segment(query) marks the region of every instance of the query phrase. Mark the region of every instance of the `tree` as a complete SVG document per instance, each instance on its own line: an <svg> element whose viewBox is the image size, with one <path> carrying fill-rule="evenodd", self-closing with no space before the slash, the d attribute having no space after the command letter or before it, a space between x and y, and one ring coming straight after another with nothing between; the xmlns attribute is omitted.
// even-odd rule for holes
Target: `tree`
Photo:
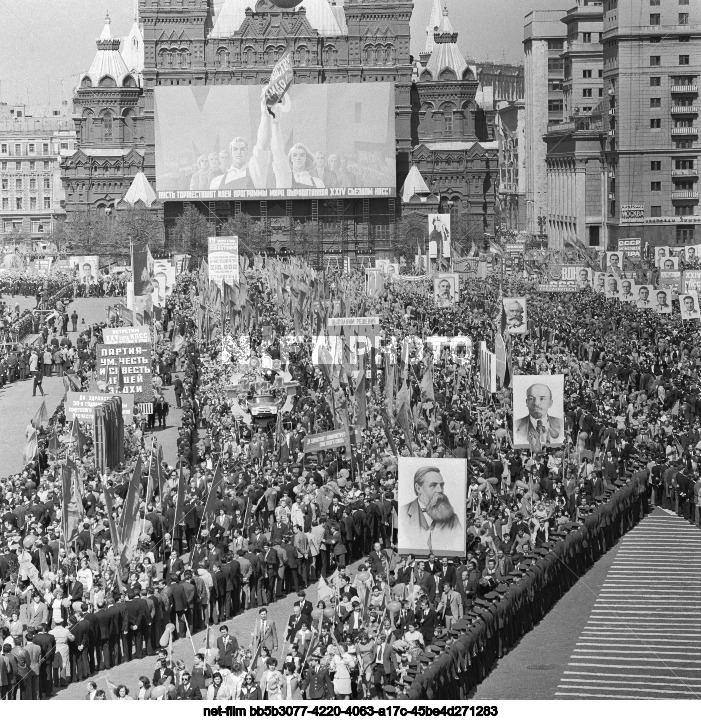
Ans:
<svg viewBox="0 0 701 721"><path fill-rule="evenodd" d="M152 252L163 250L164 242L163 226L157 213L142 206L117 210L113 232L113 240L124 252L129 253L129 239L134 243L148 243Z"/></svg>
<svg viewBox="0 0 701 721"><path fill-rule="evenodd" d="M198 259L207 256L207 238L216 234L214 225L209 222L192 204L186 204L183 214L177 218L172 232L169 250L174 252L187 253Z"/></svg>
<svg viewBox="0 0 701 721"><path fill-rule="evenodd" d="M239 239L239 247L241 252L256 254L264 252L267 245L267 241L264 224L245 213L240 213L227 219L220 229L220 235L225 236L237 236Z"/></svg>
<svg viewBox="0 0 701 721"><path fill-rule="evenodd" d="M417 213L409 213L401 218L397 224L396 239L392 251L396 258L404 257L407 264L412 265L414 260L414 256L419 253L424 254L427 252L428 226L428 216Z"/></svg>

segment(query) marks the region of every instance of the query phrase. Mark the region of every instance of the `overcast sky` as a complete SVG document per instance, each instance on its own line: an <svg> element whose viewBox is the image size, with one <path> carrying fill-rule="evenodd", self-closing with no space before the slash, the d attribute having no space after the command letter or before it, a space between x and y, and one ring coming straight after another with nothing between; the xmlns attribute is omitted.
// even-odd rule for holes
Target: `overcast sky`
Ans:
<svg viewBox="0 0 701 721"><path fill-rule="evenodd" d="M69 99L80 75L87 70L95 53L95 41L102 29L106 12L111 14L113 35L121 37L128 33L132 23L134 0L0 0L0 49L0 102L27 102L34 104L58 103L62 99ZM532 9L549 9L566 8L574 4L573 0L446 0L454 27L460 34L459 43L466 56L485 60L489 59L517 63L522 62L523 16ZM417 54L423 47L432 0L415 0L412 22L412 52Z"/></svg>

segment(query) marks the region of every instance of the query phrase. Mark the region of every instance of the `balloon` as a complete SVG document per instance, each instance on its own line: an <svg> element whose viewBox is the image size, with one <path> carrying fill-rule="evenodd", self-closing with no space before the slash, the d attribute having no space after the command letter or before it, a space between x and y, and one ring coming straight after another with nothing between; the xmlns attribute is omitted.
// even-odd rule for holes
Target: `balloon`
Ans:
<svg viewBox="0 0 701 721"><path fill-rule="evenodd" d="M160 646L164 647L169 645L171 638L172 633L174 632L175 628L174 624L170 623L167 624L163 633L159 641Z"/></svg>
<svg viewBox="0 0 701 721"><path fill-rule="evenodd" d="M314 621L318 621L321 616L321 609L316 608L312 610L311 616Z"/></svg>
<svg viewBox="0 0 701 721"><path fill-rule="evenodd" d="M36 541L36 537L33 535L29 535L24 538L23 542L23 546L28 549L32 547Z"/></svg>
<svg viewBox="0 0 701 721"><path fill-rule="evenodd" d="M394 600L396 601L391 601L387 604L387 608L391 613L395 613L401 610L401 605L398 601Z"/></svg>
<svg viewBox="0 0 701 721"><path fill-rule="evenodd" d="M358 572L357 577L360 581L364 583L370 579L370 573L366 571L363 571L359 573Z"/></svg>
<svg viewBox="0 0 701 721"><path fill-rule="evenodd" d="M325 608L327 609L323 609L323 616L329 619L333 619L335 615L335 612L333 608Z"/></svg>

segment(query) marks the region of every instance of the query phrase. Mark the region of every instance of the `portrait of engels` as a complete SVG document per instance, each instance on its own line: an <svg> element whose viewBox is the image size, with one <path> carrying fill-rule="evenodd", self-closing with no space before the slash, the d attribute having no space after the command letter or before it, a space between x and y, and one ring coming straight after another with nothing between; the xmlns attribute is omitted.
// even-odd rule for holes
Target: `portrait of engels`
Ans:
<svg viewBox="0 0 701 721"><path fill-rule="evenodd" d="M422 466L415 471L413 479L413 491L417 498L399 508L399 526L404 534L409 535L413 547L423 547L441 549L450 549L464 543L464 531L458 516L445 492L445 481L439 468L435 466ZM459 481L464 484L464 478Z"/></svg>

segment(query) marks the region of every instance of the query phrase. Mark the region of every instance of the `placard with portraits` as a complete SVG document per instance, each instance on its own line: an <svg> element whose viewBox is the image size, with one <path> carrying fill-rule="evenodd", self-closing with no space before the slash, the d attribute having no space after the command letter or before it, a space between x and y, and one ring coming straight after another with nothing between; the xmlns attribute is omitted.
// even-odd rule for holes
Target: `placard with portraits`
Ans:
<svg viewBox="0 0 701 721"><path fill-rule="evenodd" d="M466 509L467 459L410 457L399 456L398 461L398 553L425 557L432 553L438 556L466 556Z"/></svg>
<svg viewBox="0 0 701 721"><path fill-rule="evenodd" d="M640 309L651 309L654 307L655 289L653 285L646 284L642 285L636 285L635 293L636 297L636 307Z"/></svg>
<svg viewBox="0 0 701 721"><path fill-rule="evenodd" d="M663 260L667 258L670 254L669 247L665 245L662 245L653 247L654 259L654 265L659 268L660 268Z"/></svg>
<svg viewBox="0 0 701 721"><path fill-rule="evenodd" d="M440 273L434 279L434 302L440 307L449 307L458 303L459 299L459 273Z"/></svg>
<svg viewBox="0 0 701 721"><path fill-rule="evenodd" d="M607 272L605 280L605 297L608 299L618 299L620 292L620 279L613 274Z"/></svg>
<svg viewBox="0 0 701 721"><path fill-rule="evenodd" d="M506 332L510 334L525 334L527 330L527 306L525 297L518 297L514 298L503 298L503 306L506 317Z"/></svg>
<svg viewBox="0 0 701 721"><path fill-rule="evenodd" d="M672 310L672 293L670 289L658 288L655 291L653 310L660 314L671 314Z"/></svg>
<svg viewBox="0 0 701 721"><path fill-rule="evenodd" d="M530 448L535 450L548 446L563 446L565 436L564 419L564 374L556 375L516 375L512 378L513 392L513 444L516 449Z"/></svg>
<svg viewBox="0 0 701 721"><path fill-rule="evenodd" d="M660 270L671 271L679 271L679 266L680 258L677 256L671 256L671 255L660 260L660 264L659 266Z"/></svg>
<svg viewBox="0 0 701 721"><path fill-rule="evenodd" d="M698 291L693 290L679 295L680 312L683 320L691 320L701 318L701 310L699 307Z"/></svg>
<svg viewBox="0 0 701 721"><path fill-rule="evenodd" d="M636 287L634 281L629 278L621 278L619 281L619 300L626 302L634 302L636 299Z"/></svg>
<svg viewBox="0 0 701 721"><path fill-rule="evenodd" d="M606 277L606 273L601 271L595 271L593 274L593 291L598 293L605 294Z"/></svg>
<svg viewBox="0 0 701 721"><path fill-rule="evenodd" d="M606 253L606 271L609 273L620 274L623 267L623 263L624 253L620 251L611 251Z"/></svg>

